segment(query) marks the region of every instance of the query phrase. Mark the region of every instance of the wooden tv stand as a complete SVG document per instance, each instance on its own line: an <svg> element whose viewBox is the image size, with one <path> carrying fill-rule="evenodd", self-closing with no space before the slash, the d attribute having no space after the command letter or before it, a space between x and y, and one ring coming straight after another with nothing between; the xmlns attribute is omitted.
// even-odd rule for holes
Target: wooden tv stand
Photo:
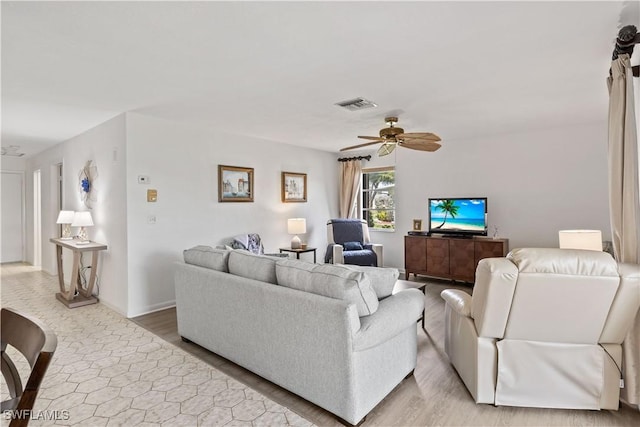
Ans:
<svg viewBox="0 0 640 427"><path fill-rule="evenodd" d="M428 276L472 283L475 283L475 271L479 261L484 258L493 257L504 257L508 251L508 239L495 239L484 237L462 238L439 236L410 236L405 236L405 279L408 280L410 274Z"/></svg>

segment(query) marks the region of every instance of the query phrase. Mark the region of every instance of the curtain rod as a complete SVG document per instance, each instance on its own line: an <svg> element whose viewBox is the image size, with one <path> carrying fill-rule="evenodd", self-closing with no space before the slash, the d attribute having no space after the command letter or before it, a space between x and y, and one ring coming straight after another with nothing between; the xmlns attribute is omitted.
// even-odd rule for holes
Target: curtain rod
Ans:
<svg viewBox="0 0 640 427"><path fill-rule="evenodd" d="M371 159L371 155L366 155L368 156L361 156L345 158L338 158L339 163L340 162L344 162L354 160L365 160L369 161Z"/></svg>
<svg viewBox="0 0 640 427"><path fill-rule="evenodd" d="M628 54L630 58L632 56L635 44L640 44L640 33L637 32L637 28L633 25L627 25L620 30L616 39L616 45L612 56L612 60L617 59L620 54ZM632 66L632 75L635 77L640 77L640 66ZM610 74L611 76L611 69Z"/></svg>

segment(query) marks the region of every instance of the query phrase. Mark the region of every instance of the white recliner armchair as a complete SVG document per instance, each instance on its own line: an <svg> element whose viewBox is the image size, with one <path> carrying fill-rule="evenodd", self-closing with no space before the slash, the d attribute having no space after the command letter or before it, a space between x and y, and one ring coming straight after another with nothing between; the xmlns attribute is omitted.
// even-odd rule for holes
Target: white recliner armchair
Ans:
<svg viewBox="0 0 640 427"><path fill-rule="evenodd" d="M449 289L440 293L445 301L445 351L476 402L508 406L587 409L618 409L622 362L621 344L640 307L640 269L639 265L619 264L607 253L594 251L555 249L515 249L505 258L488 258L479 262L472 297L463 291Z"/></svg>

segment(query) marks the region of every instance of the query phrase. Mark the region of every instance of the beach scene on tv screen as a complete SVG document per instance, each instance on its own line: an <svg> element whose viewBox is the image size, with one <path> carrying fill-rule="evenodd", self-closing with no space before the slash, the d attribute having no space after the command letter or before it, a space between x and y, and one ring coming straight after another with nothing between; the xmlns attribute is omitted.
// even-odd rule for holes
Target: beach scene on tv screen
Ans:
<svg viewBox="0 0 640 427"><path fill-rule="evenodd" d="M437 230L454 230L485 231L485 199L439 199L430 201L430 208L431 222L430 227L432 231L437 232Z"/></svg>

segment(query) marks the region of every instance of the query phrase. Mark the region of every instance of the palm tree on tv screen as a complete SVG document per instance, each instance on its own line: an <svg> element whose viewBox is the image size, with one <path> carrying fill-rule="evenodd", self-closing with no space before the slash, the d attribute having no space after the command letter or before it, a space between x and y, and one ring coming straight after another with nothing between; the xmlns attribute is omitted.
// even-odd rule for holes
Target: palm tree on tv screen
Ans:
<svg viewBox="0 0 640 427"><path fill-rule="evenodd" d="M440 225L434 228L442 228L446 222L448 214L453 218L455 218L458 213L459 207L454 205L454 200L442 200L435 208L439 210L445 214L443 221Z"/></svg>

